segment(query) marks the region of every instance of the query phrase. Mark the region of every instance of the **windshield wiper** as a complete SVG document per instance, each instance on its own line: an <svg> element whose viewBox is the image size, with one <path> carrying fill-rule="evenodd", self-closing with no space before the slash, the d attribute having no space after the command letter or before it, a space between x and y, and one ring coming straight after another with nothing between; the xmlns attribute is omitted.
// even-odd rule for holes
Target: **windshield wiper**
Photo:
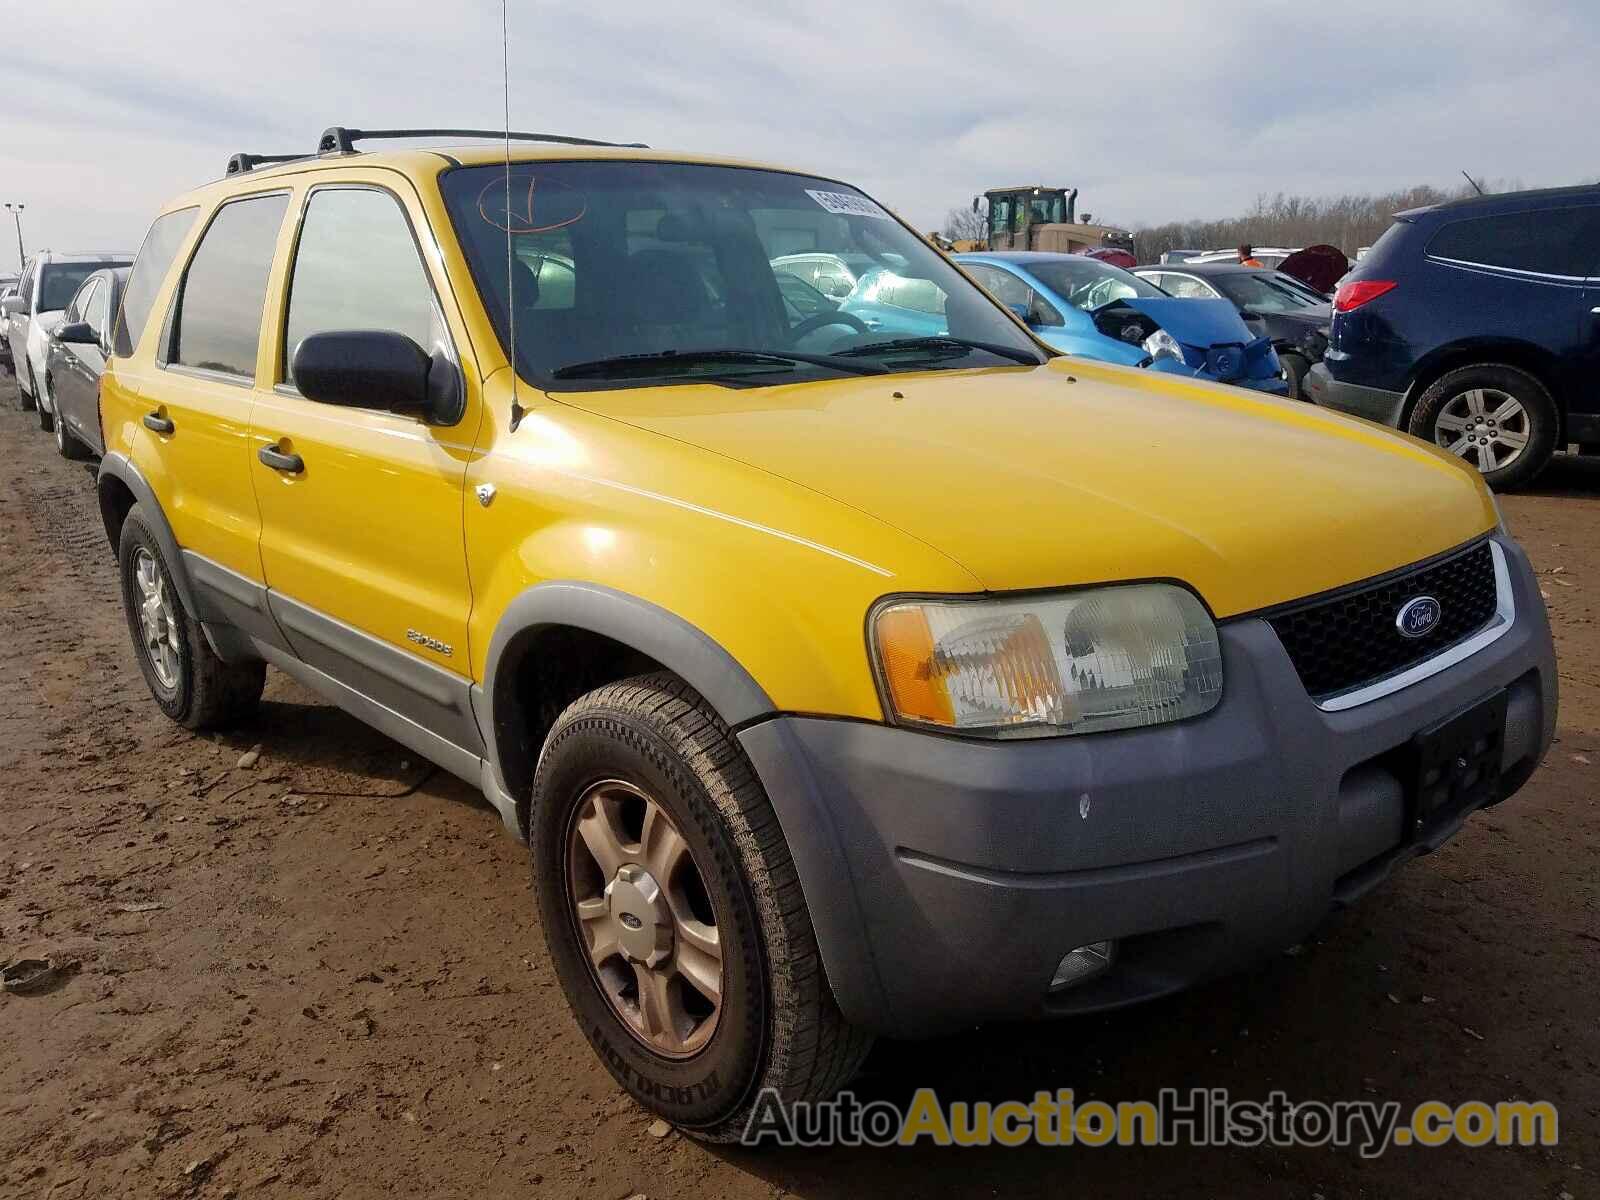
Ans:
<svg viewBox="0 0 1600 1200"><path fill-rule="evenodd" d="M550 375L556 380L603 377L635 373L648 374L651 368L695 367L701 365L743 365L777 367L792 369L795 364L817 365L859 375L887 374L888 369L878 364L867 364L838 356L784 351L766 351L735 348L720 348L701 350L673 350L651 353L626 354L569 364L556 369Z"/></svg>
<svg viewBox="0 0 1600 1200"><path fill-rule="evenodd" d="M950 352L980 350L1027 365L1039 366L1043 360L1031 352L999 344L944 335L898 339L859 346L840 352L840 356L850 357L907 351L925 350Z"/></svg>

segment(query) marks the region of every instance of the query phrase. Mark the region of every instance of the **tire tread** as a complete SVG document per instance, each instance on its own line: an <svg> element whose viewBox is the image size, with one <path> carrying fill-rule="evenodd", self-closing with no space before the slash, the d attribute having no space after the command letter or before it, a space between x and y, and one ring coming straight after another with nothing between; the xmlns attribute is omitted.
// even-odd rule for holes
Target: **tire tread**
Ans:
<svg viewBox="0 0 1600 1200"><path fill-rule="evenodd" d="M771 996L769 1044L754 1087L737 1109L712 1126L687 1130L704 1141L737 1141L760 1089L774 1088L785 1102L820 1100L841 1089L859 1069L873 1042L873 1036L850 1025L840 1012L828 984L798 875L771 802L731 729L687 682L670 673L659 672L604 685L573 702L558 718L546 743L545 756L571 730L598 720L608 724L609 732L659 760L659 750L633 728L633 722L643 723L673 750L722 817L740 860L741 873L750 887L765 944L765 964ZM540 780L535 779L535 804L541 800Z"/></svg>

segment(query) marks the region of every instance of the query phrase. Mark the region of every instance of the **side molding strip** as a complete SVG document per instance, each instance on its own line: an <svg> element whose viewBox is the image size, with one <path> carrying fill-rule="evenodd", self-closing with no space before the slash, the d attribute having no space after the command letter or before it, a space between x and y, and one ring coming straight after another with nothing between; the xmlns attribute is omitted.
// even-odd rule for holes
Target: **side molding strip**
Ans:
<svg viewBox="0 0 1600 1200"><path fill-rule="evenodd" d="M483 764L481 758L342 683L324 672L267 643L256 640L255 645L261 657L340 708L470 784L480 785Z"/></svg>
<svg viewBox="0 0 1600 1200"><path fill-rule="evenodd" d="M378 702L382 706L478 757L484 749L469 699L470 682L269 588L266 599L271 613L283 630L291 650L312 667Z"/></svg>

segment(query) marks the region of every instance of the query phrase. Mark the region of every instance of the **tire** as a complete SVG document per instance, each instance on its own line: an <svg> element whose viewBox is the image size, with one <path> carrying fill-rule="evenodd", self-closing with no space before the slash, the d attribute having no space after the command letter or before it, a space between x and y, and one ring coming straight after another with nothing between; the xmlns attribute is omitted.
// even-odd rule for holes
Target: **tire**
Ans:
<svg viewBox="0 0 1600 1200"><path fill-rule="evenodd" d="M823 1099L848 1083L871 1046L871 1036L846 1024L829 989L799 881L772 806L731 731L695 691L677 677L662 672L607 685L575 701L556 720L539 759L529 815L529 839L535 889L545 936L561 985L588 1040L612 1075L642 1106L705 1141L737 1141L759 1092L772 1087L784 1101ZM678 974L681 1021L662 1038L647 1041L643 1007L627 1005L628 986L640 997L644 979L623 946L600 966L593 965L589 947L623 934L625 875L648 867L660 875L657 917L647 917L646 933L669 927L666 972L690 962L679 910L690 909L717 938L720 1005L713 1018L703 1015L710 1002ZM604 808L612 808L623 865L601 895L595 889L608 877L584 830ZM687 865L662 870L646 822L664 820L687 846ZM589 895L587 919L579 916L581 894Z"/></svg>
<svg viewBox="0 0 1600 1200"><path fill-rule="evenodd" d="M55 408L51 376L47 373L42 391L36 395L36 411L39 425L42 431L49 433L54 431L56 423L54 412ZM46 403L47 399L49 403L48 409Z"/></svg>
<svg viewBox="0 0 1600 1200"><path fill-rule="evenodd" d="M214 654L199 627L185 611L159 544L152 533L142 504L132 506L121 529L118 556L123 605L140 668L158 705L172 720L193 731L222 728L256 712L264 686L264 662L225 663ZM151 643L146 640L145 617L140 614L149 593L141 577L153 587L159 617L151 615Z"/></svg>
<svg viewBox="0 0 1600 1200"><path fill-rule="evenodd" d="M1279 360L1284 372L1284 377L1289 387L1288 398L1296 400L1306 400L1303 381L1311 365L1304 356L1294 352L1280 352Z"/></svg>
<svg viewBox="0 0 1600 1200"><path fill-rule="evenodd" d="M1547 466L1554 452L1560 417L1554 402L1545 386L1524 370L1500 364L1483 363L1461 367L1447 372L1424 390L1413 409L1408 425L1409 432L1435 444L1456 450L1464 460L1476 466L1493 489L1508 490L1528 484ZM1455 422L1465 418L1465 427L1440 427L1441 420ZM1512 404L1519 410L1515 416L1496 421ZM1505 440L1514 435L1523 442L1518 449ZM1484 419L1494 425L1493 430L1482 424ZM1476 441L1479 436L1489 439L1487 443Z"/></svg>
<svg viewBox="0 0 1600 1200"><path fill-rule="evenodd" d="M70 461L81 461L91 457L91 452L69 429L67 422L63 420L58 411L53 420L56 447L61 457Z"/></svg>
<svg viewBox="0 0 1600 1200"><path fill-rule="evenodd" d="M36 406L34 381L31 362L25 361L26 372L30 386L25 390L22 385L23 372L16 372L16 382L19 410L24 411L34 411Z"/></svg>

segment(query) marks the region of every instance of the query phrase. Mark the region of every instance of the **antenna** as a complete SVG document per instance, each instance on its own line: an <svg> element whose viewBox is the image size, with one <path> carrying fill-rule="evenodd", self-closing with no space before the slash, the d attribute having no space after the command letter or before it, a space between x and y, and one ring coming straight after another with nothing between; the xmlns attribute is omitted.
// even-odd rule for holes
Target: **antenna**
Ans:
<svg viewBox="0 0 1600 1200"><path fill-rule="evenodd" d="M511 211L511 143L509 94L509 44L507 10L508 0L501 0L505 147L504 172L508 328L509 332L512 399L511 408L510 431L516 432L524 413L517 394L518 377L518 365L516 353L516 310L514 292L514 262ZM532 201L530 192L530 219Z"/></svg>
<svg viewBox="0 0 1600 1200"><path fill-rule="evenodd" d="M1485 194L1483 188L1463 169L1461 172L1468 182L1474 189L1479 197Z"/></svg>

